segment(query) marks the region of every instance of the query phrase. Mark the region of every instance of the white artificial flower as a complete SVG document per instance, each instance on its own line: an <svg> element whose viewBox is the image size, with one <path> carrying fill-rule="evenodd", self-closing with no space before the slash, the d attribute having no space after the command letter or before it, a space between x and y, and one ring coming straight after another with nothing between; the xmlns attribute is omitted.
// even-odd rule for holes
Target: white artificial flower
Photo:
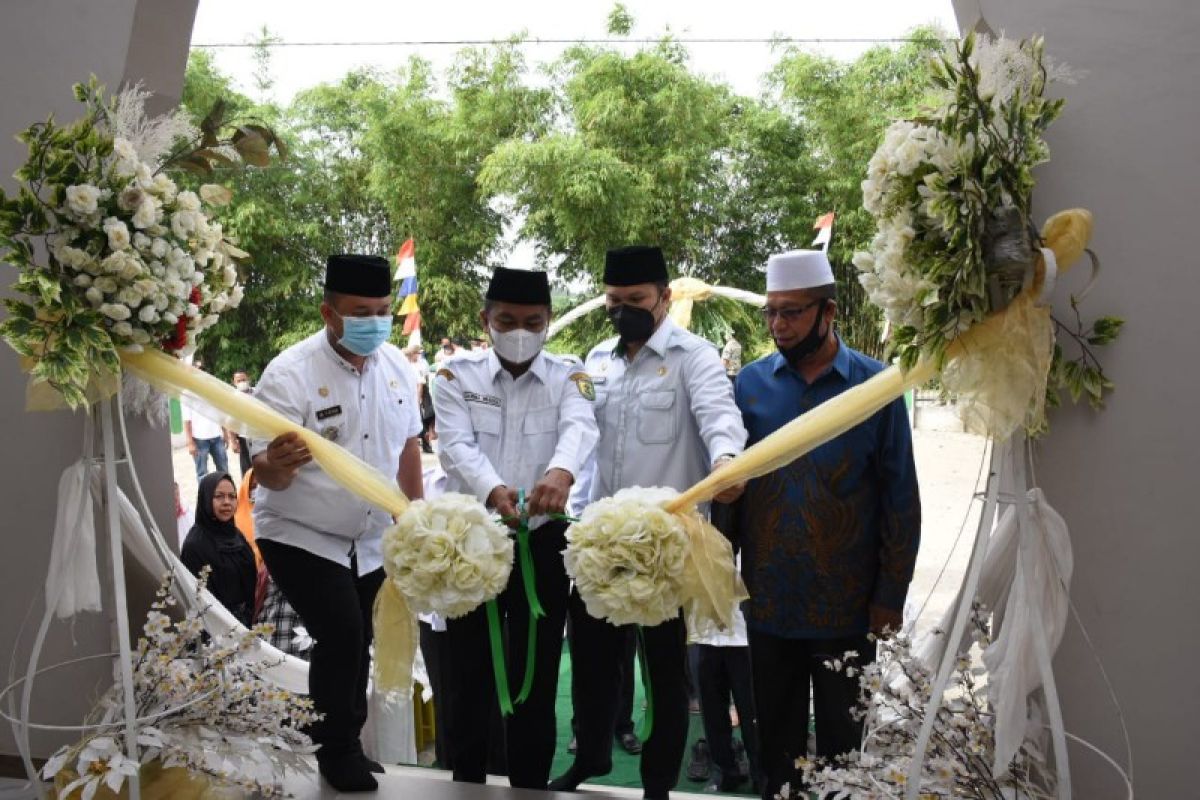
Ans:
<svg viewBox="0 0 1200 800"><path fill-rule="evenodd" d="M229 307L238 307L244 296L244 288L241 284L237 284L232 289L230 293L229 302Z"/></svg>
<svg viewBox="0 0 1200 800"><path fill-rule="evenodd" d="M103 228L108 238L108 246L114 251L124 250L130 246L131 240L129 231L124 222L121 221L114 217L108 217L103 224Z"/></svg>
<svg viewBox="0 0 1200 800"><path fill-rule="evenodd" d="M153 323L158 321L160 317L154 305L145 305L139 310L138 317L143 323Z"/></svg>
<svg viewBox="0 0 1200 800"><path fill-rule="evenodd" d="M99 309L102 314L116 321L121 321L129 319L131 315L130 309L125 305L109 303L104 303Z"/></svg>
<svg viewBox="0 0 1200 800"><path fill-rule="evenodd" d="M132 335L133 341L138 344L147 344L153 339L148 332L140 328L134 328Z"/></svg>
<svg viewBox="0 0 1200 800"><path fill-rule="evenodd" d="M168 312L164 312L161 316L164 321L171 325L177 324L179 318L176 314Z"/></svg>
<svg viewBox="0 0 1200 800"><path fill-rule="evenodd" d="M151 252L154 257L158 259L163 259L170 251L170 247L167 241L161 238L155 238L151 245Z"/></svg>
<svg viewBox="0 0 1200 800"><path fill-rule="evenodd" d="M152 244L152 239L140 231L133 234L132 241L133 247L139 251L144 253L148 251Z"/></svg>
<svg viewBox="0 0 1200 800"><path fill-rule="evenodd" d="M173 180L169 178L166 174L160 173L154 176L149 188L152 193L160 197L166 202L173 202L176 196L177 188Z"/></svg>
<svg viewBox="0 0 1200 800"><path fill-rule="evenodd" d="M87 289L85 296L94 309L102 305L104 298L103 292L93 285L92 287Z"/></svg>
<svg viewBox="0 0 1200 800"><path fill-rule="evenodd" d="M224 283L225 287L232 287L237 281L238 274L236 267L231 264L227 264L224 269L223 273Z"/></svg>
<svg viewBox="0 0 1200 800"><path fill-rule="evenodd" d="M673 490L635 487L621 490L613 496L589 505L579 521L567 530L567 548L564 554L566 568L591 615L618 625L634 623L651 626L675 617L682 603L682 578L689 540L681 519L663 509L665 503L678 493Z"/></svg>
<svg viewBox="0 0 1200 800"><path fill-rule="evenodd" d="M113 325L112 330L113 334L121 337L128 338L132 336L134 330L132 324L126 321L121 321Z"/></svg>
<svg viewBox="0 0 1200 800"><path fill-rule="evenodd" d="M78 274L73 280L73 285L84 288L89 287L92 283L92 277L86 274Z"/></svg>
<svg viewBox="0 0 1200 800"><path fill-rule="evenodd" d="M179 210L184 211L199 211L201 207L201 203L200 199L196 193L189 190L187 191L179 192L176 198L176 205Z"/></svg>
<svg viewBox="0 0 1200 800"><path fill-rule="evenodd" d="M146 230L152 227L158 220L158 208L153 198L147 196L143 198L136 208L132 218L132 222L135 227L142 230Z"/></svg>
<svg viewBox="0 0 1200 800"><path fill-rule="evenodd" d="M118 288L118 283L112 278L107 276L103 276L93 280L93 287L107 294L113 294L117 292Z"/></svg>
<svg viewBox="0 0 1200 800"><path fill-rule="evenodd" d="M506 531L475 497L451 492L432 500L414 501L383 536L384 562L388 577L416 611L439 613L451 619L463 616L499 594L507 584L513 561L513 544Z"/></svg>
<svg viewBox="0 0 1200 800"><path fill-rule="evenodd" d="M178 211L171 215L170 222L172 234L177 238L185 241L193 231L195 223L195 216L194 212L182 211Z"/></svg>
<svg viewBox="0 0 1200 800"><path fill-rule="evenodd" d="M66 193L67 208L78 215L88 215L97 211L101 191L96 187L89 184L67 186Z"/></svg>

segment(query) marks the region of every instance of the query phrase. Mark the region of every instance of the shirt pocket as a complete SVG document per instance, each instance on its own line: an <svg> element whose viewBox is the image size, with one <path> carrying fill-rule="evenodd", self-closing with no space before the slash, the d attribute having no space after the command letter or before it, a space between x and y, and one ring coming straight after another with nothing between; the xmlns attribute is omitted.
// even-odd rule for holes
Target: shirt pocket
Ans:
<svg viewBox="0 0 1200 800"><path fill-rule="evenodd" d="M492 406L475 403L469 403L469 410L476 441L499 439L501 432L501 416L500 409Z"/></svg>
<svg viewBox="0 0 1200 800"><path fill-rule="evenodd" d="M548 406L543 408L532 409L526 412L522 424L523 440L521 444L522 458L536 467L536 474L543 474L553 455L557 441L558 421L558 407Z"/></svg>
<svg viewBox="0 0 1200 800"><path fill-rule="evenodd" d="M676 400L676 389L669 390L645 392L640 395L638 401L638 411L637 434L639 441L645 444L662 444L674 441L676 437L676 421L677 417Z"/></svg>

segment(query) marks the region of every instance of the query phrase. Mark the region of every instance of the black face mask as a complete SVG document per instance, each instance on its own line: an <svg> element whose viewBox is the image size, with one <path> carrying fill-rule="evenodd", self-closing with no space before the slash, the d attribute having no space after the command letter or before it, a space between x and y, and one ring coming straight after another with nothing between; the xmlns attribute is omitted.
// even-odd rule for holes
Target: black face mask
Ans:
<svg viewBox="0 0 1200 800"><path fill-rule="evenodd" d="M822 298L819 303L815 320L808 333L802 340L787 348L777 347L788 363L794 366L798 364L805 358L820 348L829 332L828 328L823 335L820 330L825 302Z"/></svg>
<svg viewBox="0 0 1200 800"><path fill-rule="evenodd" d="M613 307L608 310L609 317L623 344L631 343L638 344L646 342L654 332L656 321L652 312L643 308L626 304L622 304Z"/></svg>

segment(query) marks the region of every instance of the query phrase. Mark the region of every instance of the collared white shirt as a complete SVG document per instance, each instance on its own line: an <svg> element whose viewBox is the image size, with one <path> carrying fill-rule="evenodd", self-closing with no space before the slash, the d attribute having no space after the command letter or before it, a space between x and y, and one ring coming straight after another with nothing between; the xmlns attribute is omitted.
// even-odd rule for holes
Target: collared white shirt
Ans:
<svg viewBox="0 0 1200 800"><path fill-rule="evenodd" d="M204 440L222 438L224 434L223 428L216 422L205 416L190 402L186 398L181 401L181 408L183 419L191 423L193 439Z"/></svg>
<svg viewBox="0 0 1200 800"><path fill-rule="evenodd" d="M361 374L334 350L324 329L284 351L269 364L255 390L255 396L293 421L332 440L392 479L398 472L400 454L407 440L422 431L414 372L404 355L394 345L386 344L367 357ZM260 484L254 514L256 537L296 546L348 567L352 548L357 554L359 575L382 567L381 533L392 522L390 515L339 486L315 461L302 467L287 490L273 492ZM252 454L264 452L270 440L253 440Z"/></svg>
<svg viewBox="0 0 1200 800"><path fill-rule="evenodd" d="M543 352L537 355L526 372L514 379L491 350L468 353L446 361L438 373L438 387L435 398L440 461L447 474L446 490L471 494L484 502L496 487L502 485L529 493L549 469L560 468L578 478L597 441L598 433L592 406L592 389L585 372Z"/></svg>
<svg viewBox="0 0 1200 800"><path fill-rule="evenodd" d="M616 353L617 338L607 340L591 350L584 364L596 391L595 410L600 432L590 499L595 501L628 487L670 487L683 492L708 474L715 460L724 455L737 455L743 450L747 436L732 388L715 346L666 319L631 361Z"/></svg>

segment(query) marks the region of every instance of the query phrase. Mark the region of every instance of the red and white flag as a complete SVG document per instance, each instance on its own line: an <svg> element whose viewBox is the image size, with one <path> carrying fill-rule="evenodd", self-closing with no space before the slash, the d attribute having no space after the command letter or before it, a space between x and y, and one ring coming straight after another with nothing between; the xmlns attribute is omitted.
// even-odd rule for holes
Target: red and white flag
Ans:
<svg viewBox="0 0 1200 800"><path fill-rule="evenodd" d="M832 229L835 217L835 212L830 212L817 219L813 228L818 230L817 236L812 243L814 245L823 245L822 249L827 252L832 235Z"/></svg>

